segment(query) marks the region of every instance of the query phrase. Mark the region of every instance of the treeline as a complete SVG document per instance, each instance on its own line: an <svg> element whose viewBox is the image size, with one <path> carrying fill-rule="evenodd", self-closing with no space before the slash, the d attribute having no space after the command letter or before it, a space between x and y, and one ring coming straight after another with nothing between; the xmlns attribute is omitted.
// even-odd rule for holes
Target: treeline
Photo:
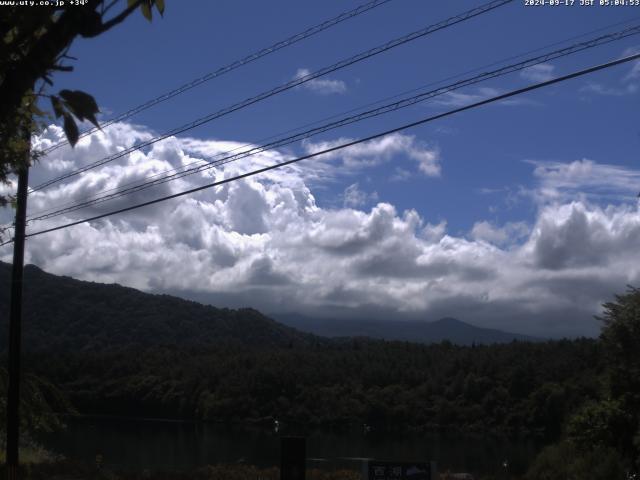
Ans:
<svg viewBox="0 0 640 480"><path fill-rule="evenodd" d="M280 422L316 426L347 427L367 425L382 429L418 429L451 428L467 430L533 433L550 437L558 436L566 416L590 398L596 398L600 389L599 376L603 367L600 345L589 339L467 347L455 346L447 342L431 345L353 339L309 346L255 350L238 348L184 349L165 347L107 352L29 356L28 362L33 371L57 384L81 413L193 419L230 422Z"/></svg>

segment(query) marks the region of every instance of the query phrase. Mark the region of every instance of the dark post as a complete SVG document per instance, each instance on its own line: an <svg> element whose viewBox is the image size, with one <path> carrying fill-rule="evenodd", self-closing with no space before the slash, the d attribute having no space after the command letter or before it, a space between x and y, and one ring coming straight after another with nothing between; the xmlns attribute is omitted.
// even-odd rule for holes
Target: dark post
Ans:
<svg viewBox="0 0 640 480"><path fill-rule="evenodd" d="M280 480L305 480L306 470L306 438L302 437L281 437L281 457Z"/></svg>
<svg viewBox="0 0 640 480"><path fill-rule="evenodd" d="M16 208L13 261L12 269L9 331L9 351L7 409L7 430L6 453L7 476L9 480L18 480L19 452L19 428L20 424L19 415L20 380L21 330L22 306L22 293L24 258L26 206L27 204L28 168L29 157L24 166L20 169L18 177L17 203Z"/></svg>

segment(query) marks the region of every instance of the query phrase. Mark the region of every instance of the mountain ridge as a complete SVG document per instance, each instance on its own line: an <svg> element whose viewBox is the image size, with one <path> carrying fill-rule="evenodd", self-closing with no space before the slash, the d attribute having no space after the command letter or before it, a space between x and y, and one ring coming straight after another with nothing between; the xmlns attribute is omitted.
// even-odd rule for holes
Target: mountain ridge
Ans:
<svg viewBox="0 0 640 480"><path fill-rule="evenodd" d="M311 317L291 313L289 314L272 314L271 316L284 324L316 335L328 337L345 337L358 336L395 341L412 341L418 343L435 343L446 341L461 345L507 343L514 341L543 341L544 339L536 337L493 329L479 327L452 317L446 317L433 321L405 320L373 320L363 319L345 320Z"/></svg>
<svg viewBox="0 0 640 480"><path fill-rule="evenodd" d="M506 343L515 340L531 341L540 340L532 337L476 327L456 319L448 317L430 323L404 320L381 321L316 319L297 314L269 316L251 308L232 309L215 307L171 295L148 293L126 286L78 280L71 277L51 274L34 265L26 265L25 273L23 328L25 349L35 351L102 350L148 347L159 345L174 345L187 348L229 345L255 348L300 346L331 342L327 337L363 337L393 341L410 341L418 343L436 343L446 340L460 345ZM4 313L0 322L6 325L8 321L11 264L0 262L0 314ZM8 329L4 328L0 330L0 350L6 349Z"/></svg>
<svg viewBox="0 0 640 480"><path fill-rule="evenodd" d="M26 350L41 351L86 350L110 350L128 347L146 347L158 345L177 345L185 347L205 347L213 345L233 345L257 347L287 346L293 344L309 344L317 341L313 336L283 325L251 308L234 310L215 307L163 294L151 294L117 284L106 284L84 281L48 273L34 265L26 265L24 274L25 282L23 297L23 345ZM8 322L11 265L0 261L0 322L6 326ZM0 331L0 349L6 348L8 329L3 327Z"/></svg>

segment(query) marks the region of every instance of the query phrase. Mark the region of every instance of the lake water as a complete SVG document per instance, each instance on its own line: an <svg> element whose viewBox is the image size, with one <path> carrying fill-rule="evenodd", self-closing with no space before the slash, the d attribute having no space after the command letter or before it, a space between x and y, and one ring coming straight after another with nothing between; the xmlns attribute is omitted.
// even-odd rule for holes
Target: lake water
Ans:
<svg viewBox="0 0 640 480"><path fill-rule="evenodd" d="M279 439L282 433L264 429L230 427L217 424L105 418L78 418L67 420L67 430L44 436L41 440L45 447L68 458L93 463L97 454L102 454L105 464L120 468L143 469L188 469L209 464L241 462L265 467L279 465ZM375 458L381 460L402 460L409 461L436 460L439 470L464 471L486 474L495 474L503 470L502 464L506 460L512 473L523 473L541 447L531 440L516 440L490 436L364 432L338 432L316 431L307 434L307 447L308 467L333 469L339 467L360 469L360 458Z"/></svg>

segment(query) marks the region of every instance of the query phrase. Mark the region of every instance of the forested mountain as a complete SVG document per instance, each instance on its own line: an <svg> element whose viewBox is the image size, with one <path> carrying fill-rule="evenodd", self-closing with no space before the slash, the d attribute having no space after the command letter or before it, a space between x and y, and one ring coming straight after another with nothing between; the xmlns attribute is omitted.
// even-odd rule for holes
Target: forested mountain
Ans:
<svg viewBox="0 0 640 480"><path fill-rule="evenodd" d="M115 284L108 285L48 274L35 266L29 264L25 269L24 314L24 345L27 350L47 351L96 350L141 346L178 345L186 347L237 344L255 347L288 346L292 343L306 344L324 341L302 332L331 337L350 337L354 336L427 343L435 343L447 340L460 345L506 343L514 340L531 341L532 337L476 327L452 318L446 318L435 322L342 320L318 319L296 315L282 315L280 323L250 308L235 310L217 308L167 295L153 295ZM10 265L0 262L0 313L5 323L9 306ZM0 350L5 349L7 330L3 327L0 331Z"/></svg>
<svg viewBox="0 0 640 480"><path fill-rule="evenodd" d="M26 351L85 351L92 352L122 348L164 345L179 345L185 347L235 344L256 347L287 346L293 343L309 343L313 337L276 322L253 309L220 309L166 295L153 295L115 284L110 285L81 281L68 277L52 275L32 265L26 265L25 270L23 329L23 344ZM8 332L7 325L9 305L11 266L0 261L0 350L6 349Z"/></svg>
<svg viewBox="0 0 640 480"><path fill-rule="evenodd" d="M116 285L97 284L51 275L31 265L26 268L24 335L26 369L58 385L80 413L270 423L275 418L290 424L337 427L370 425L375 428L400 429L452 428L482 431L535 432L546 435L558 435L568 414L601 391L600 374L604 366L599 342L589 339L542 342L516 342L494 345L457 346L447 341L431 345L360 338L328 339L304 333L278 323L251 309L232 310L220 309L164 295L152 295ZM6 345L9 265L0 264L0 307L3 312L2 346Z"/></svg>
<svg viewBox="0 0 640 480"><path fill-rule="evenodd" d="M516 340L521 341L541 341L539 338L492 329L477 327L454 318L443 318L436 321L382 320L318 318L293 314L274 314L273 317L284 324L303 331L326 337L342 337L365 336L378 339L408 341L423 343L436 343L446 340L459 345L506 343Z"/></svg>

